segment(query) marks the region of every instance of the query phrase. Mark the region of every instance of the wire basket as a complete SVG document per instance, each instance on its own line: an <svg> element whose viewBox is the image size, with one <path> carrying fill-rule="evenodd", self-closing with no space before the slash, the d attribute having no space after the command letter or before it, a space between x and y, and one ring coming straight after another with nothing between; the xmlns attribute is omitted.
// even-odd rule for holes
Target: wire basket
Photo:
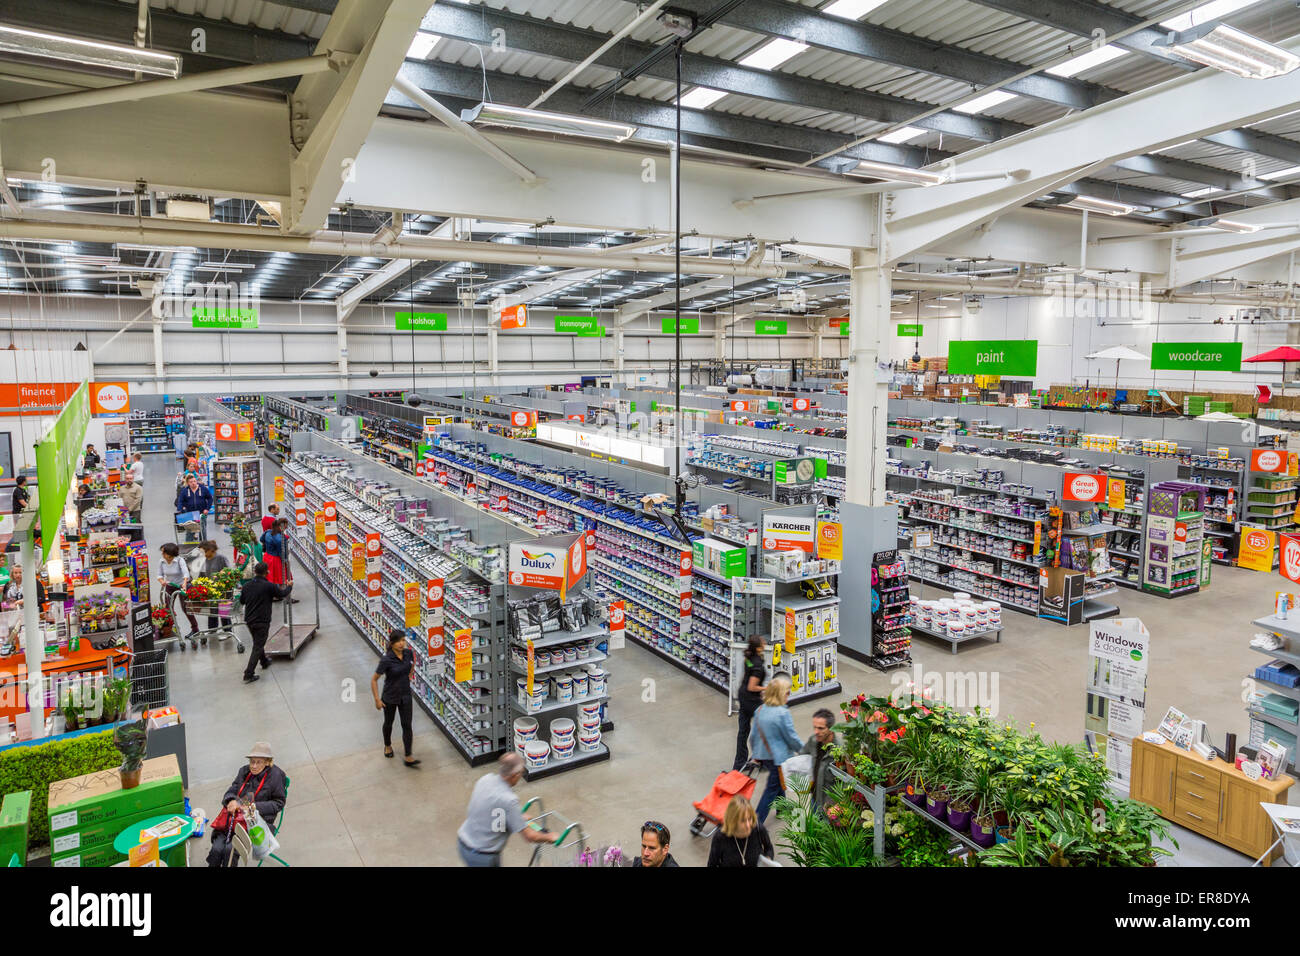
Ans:
<svg viewBox="0 0 1300 956"><path fill-rule="evenodd" d="M134 653L131 658L129 672L131 687L130 703L133 710L140 711L160 708L168 705L170 695L167 658L167 650L164 648Z"/></svg>

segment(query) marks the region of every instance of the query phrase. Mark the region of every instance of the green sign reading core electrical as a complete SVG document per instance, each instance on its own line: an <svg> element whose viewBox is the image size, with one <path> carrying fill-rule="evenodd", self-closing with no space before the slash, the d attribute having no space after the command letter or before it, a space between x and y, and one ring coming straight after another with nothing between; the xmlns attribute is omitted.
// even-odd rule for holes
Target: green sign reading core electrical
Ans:
<svg viewBox="0 0 1300 956"><path fill-rule="evenodd" d="M897 333L898 337L910 337L914 338L919 337L923 334L923 324L899 324L897 327Z"/></svg>
<svg viewBox="0 0 1300 956"><path fill-rule="evenodd" d="M755 324L755 335L787 335L787 320L757 320Z"/></svg>
<svg viewBox="0 0 1300 956"><path fill-rule="evenodd" d="M1157 370L1240 371L1242 359L1242 342L1201 342L1152 343L1151 368Z"/></svg>
<svg viewBox="0 0 1300 956"><path fill-rule="evenodd" d="M683 317L681 320L681 328L680 330L682 334L699 334L700 330L700 321L698 316L693 317ZM662 320L661 329L663 334L675 334L677 330L675 326L674 319L670 317L664 317Z"/></svg>
<svg viewBox="0 0 1300 956"><path fill-rule="evenodd" d="M579 316L557 315L554 319L554 330L558 333L565 333L594 336L600 334L597 319L592 316Z"/></svg>
<svg viewBox="0 0 1300 956"><path fill-rule="evenodd" d="M395 327L397 331L447 331L447 324L448 318L446 313L398 311L395 315Z"/></svg>
<svg viewBox="0 0 1300 956"><path fill-rule="evenodd" d="M1037 340L958 340L949 343L948 362L948 372L952 374L1005 375L1016 376L1035 376L1037 369Z"/></svg>
<svg viewBox="0 0 1300 956"><path fill-rule="evenodd" d="M192 309L192 328L199 329L258 329L258 309L203 308L195 305Z"/></svg>

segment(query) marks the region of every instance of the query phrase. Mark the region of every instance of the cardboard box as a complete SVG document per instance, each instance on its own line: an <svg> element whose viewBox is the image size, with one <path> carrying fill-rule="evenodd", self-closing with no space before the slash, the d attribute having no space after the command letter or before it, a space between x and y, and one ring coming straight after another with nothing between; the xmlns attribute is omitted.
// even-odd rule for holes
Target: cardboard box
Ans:
<svg viewBox="0 0 1300 956"><path fill-rule="evenodd" d="M51 849L52 857L73 855L79 852L84 853L114 841L118 834L132 825L168 812L169 807L157 807L143 810L123 817L109 819L87 824L78 830L65 831L51 837ZM176 806L177 813L183 811L183 802Z"/></svg>
<svg viewBox="0 0 1300 956"><path fill-rule="evenodd" d="M7 866L16 853L21 863L26 861L31 791L21 791L6 795L0 808L0 866Z"/></svg>
<svg viewBox="0 0 1300 956"><path fill-rule="evenodd" d="M111 842L83 851L78 851L51 857L51 867L109 867L127 859L126 855L116 852Z"/></svg>
<svg viewBox="0 0 1300 956"><path fill-rule="evenodd" d="M51 840L64 831L79 830L98 822L124 818L148 809L162 813L183 802L183 784L175 754L145 760L139 786L129 790L121 789L118 769L112 769L51 783L48 804Z"/></svg>

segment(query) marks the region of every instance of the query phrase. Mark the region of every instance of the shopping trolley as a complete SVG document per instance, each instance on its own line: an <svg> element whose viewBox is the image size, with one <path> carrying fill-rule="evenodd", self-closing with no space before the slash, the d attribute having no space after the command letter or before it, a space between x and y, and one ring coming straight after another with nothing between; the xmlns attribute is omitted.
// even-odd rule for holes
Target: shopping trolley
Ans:
<svg viewBox="0 0 1300 956"><path fill-rule="evenodd" d="M206 645L210 637L216 637L228 632L235 640L239 653L244 652L245 646L235 627L243 624L243 608L238 590L229 596L210 602L201 603L188 600L183 592L178 590L164 591L162 600L171 613L174 622L172 636L160 639L158 643L175 643L180 650ZM217 627L201 627L186 634L181 634L180 623L187 610L197 620L217 619ZM223 625L221 620L226 620L230 624Z"/></svg>
<svg viewBox="0 0 1300 956"><path fill-rule="evenodd" d="M533 808L539 812L529 820L528 826L535 829L547 829L545 822L549 817L550 829L559 829L560 835L554 843L536 843L528 866L577 866L590 865L586 862L591 852L581 823L567 821L554 811L545 811L540 796L529 799L521 809L525 815Z"/></svg>
<svg viewBox="0 0 1300 956"><path fill-rule="evenodd" d="M203 523L198 512L176 512L173 522L173 532L174 540L180 551L179 558L187 563L197 554L204 539L203 534Z"/></svg>
<svg viewBox="0 0 1300 956"><path fill-rule="evenodd" d="M708 795L692 805L698 814L688 828L692 836L711 837L721 824L728 805L734 797L741 796L750 801L755 790L759 765L751 760L746 763L742 769L725 771L716 778Z"/></svg>

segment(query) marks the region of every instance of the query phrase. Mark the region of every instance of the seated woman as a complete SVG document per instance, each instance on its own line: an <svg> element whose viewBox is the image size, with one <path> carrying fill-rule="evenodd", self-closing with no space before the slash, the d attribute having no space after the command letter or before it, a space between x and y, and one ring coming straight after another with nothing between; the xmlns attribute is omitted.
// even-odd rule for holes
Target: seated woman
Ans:
<svg viewBox="0 0 1300 956"><path fill-rule="evenodd" d="M276 818L283 809L287 796L287 776L273 764L273 756L269 743L260 741L254 744L247 756L248 764L239 770L222 800L223 808L233 815L237 810L253 805L267 826L273 826ZM238 858L232 851L229 830L225 828L219 829L214 826L212 830L212 845L206 860L210 867L223 867L237 864Z"/></svg>

